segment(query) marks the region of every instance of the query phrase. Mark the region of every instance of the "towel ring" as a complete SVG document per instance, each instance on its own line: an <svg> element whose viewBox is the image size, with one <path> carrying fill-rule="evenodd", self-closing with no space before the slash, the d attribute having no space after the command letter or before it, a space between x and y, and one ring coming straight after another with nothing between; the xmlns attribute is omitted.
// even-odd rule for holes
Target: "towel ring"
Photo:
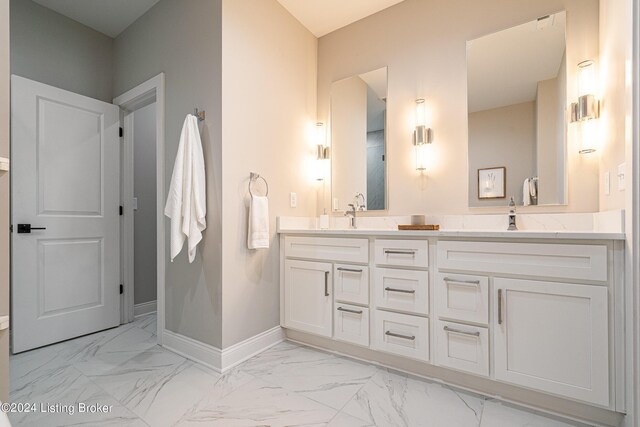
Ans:
<svg viewBox="0 0 640 427"><path fill-rule="evenodd" d="M250 179L248 187L250 195L252 196L254 195L251 188L251 183L258 179L262 179L264 181L266 188L266 192L265 197L268 196L269 192L269 188L268 183L265 178L254 172L250 172Z"/></svg>

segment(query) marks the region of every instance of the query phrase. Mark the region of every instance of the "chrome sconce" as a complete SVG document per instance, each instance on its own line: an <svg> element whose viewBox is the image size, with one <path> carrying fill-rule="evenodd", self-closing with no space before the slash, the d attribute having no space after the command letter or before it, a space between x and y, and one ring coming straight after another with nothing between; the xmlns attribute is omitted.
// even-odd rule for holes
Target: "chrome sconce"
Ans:
<svg viewBox="0 0 640 427"><path fill-rule="evenodd" d="M433 130L427 126L427 114L425 105L425 101L422 97L416 100L416 118L415 129L413 135L413 143L416 153L416 170L422 171L427 169L427 146L433 142Z"/></svg>
<svg viewBox="0 0 640 427"><path fill-rule="evenodd" d="M330 148L326 144L326 131L322 122L316 122L316 146L317 150L316 155L317 160L325 160L330 159Z"/></svg>
<svg viewBox="0 0 640 427"><path fill-rule="evenodd" d="M582 122L581 143L580 154L586 154L595 152L597 144L597 128L589 121L600 118L600 101L595 97L596 75L596 67L593 60L588 60L578 63L578 98L577 102L571 104L570 117L571 123Z"/></svg>

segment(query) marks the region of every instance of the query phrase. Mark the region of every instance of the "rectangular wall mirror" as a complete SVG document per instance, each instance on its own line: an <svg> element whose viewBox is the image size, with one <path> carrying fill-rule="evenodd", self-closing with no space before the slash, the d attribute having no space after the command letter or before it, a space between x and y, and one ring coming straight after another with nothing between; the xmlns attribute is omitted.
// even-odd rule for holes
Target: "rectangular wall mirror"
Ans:
<svg viewBox="0 0 640 427"><path fill-rule="evenodd" d="M538 18L524 24L475 39L467 42L469 207L506 206L512 196L517 205L561 205L567 203L566 130L567 88L566 41L565 33L566 16L565 11Z"/></svg>
<svg viewBox="0 0 640 427"><path fill-rule="evenodd" d="M361 210L385 210L387 201L385 156L386 150L386 126L387 68L385 67L332 83L331 88L331 141L332 163L332 211L346 211L351 209L350 204Z"/></svg>

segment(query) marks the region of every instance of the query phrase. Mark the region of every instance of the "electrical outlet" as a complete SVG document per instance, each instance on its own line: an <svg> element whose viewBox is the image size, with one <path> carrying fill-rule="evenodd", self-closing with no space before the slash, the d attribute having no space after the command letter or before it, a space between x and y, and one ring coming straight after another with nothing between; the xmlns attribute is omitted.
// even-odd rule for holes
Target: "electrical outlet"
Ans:
<svg viewBox="0 0 640 427"><path fill-rule="evenodd" d="M610 172L608 171L604 173L604 194L608 196L609 194L610 196Z"/></svg>
<svg viewBox="0 0 640 427"><path fill-rule="evenodd" d="M618 170L617 174L618 180L618 190L620 191L624 191L626 186L625 179L625 164L623 163L619 165L618 166Z"/></svg>
<svg viewBox="0 0 640 427"><path fill-rule="evenodd" d="M339 206L338 198L333 198L332 209L333 211L337 211Z"/></svg>
<svg viewBox="0 0 640 427"><path fill-rule="evenodd" d="M290 207L292 208L296 208L297 206L297 195L295 192L291 192L290 195Z"/></svg>

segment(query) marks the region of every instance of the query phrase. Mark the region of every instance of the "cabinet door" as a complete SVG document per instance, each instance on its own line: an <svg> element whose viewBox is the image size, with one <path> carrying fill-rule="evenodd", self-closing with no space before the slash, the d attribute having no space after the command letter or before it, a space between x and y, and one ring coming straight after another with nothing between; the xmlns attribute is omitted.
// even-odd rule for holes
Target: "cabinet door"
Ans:
<svg viewBox="0 0 640 427"><path fill-rule="evenodd" d="M285 327L328 337L332 336L332 264L306 261L286 260L285 264L284 293Z"/></svg>
<svg viewBox="0 0 640 427"><path fill-rule="evenodd" d="M497 278L494 281L494 297L497 302L494 306L495 356L495 377L499 380L604 406L609 406L608 312L607 287Z"/></svg>
<svg viewBox="0 0 640 427"><path fill-rule="evenodd" d="M367 266L359 266L343 264L336 264L334 267L334 301L344 301L357 304L369 305L369 270Z"/></svg>

